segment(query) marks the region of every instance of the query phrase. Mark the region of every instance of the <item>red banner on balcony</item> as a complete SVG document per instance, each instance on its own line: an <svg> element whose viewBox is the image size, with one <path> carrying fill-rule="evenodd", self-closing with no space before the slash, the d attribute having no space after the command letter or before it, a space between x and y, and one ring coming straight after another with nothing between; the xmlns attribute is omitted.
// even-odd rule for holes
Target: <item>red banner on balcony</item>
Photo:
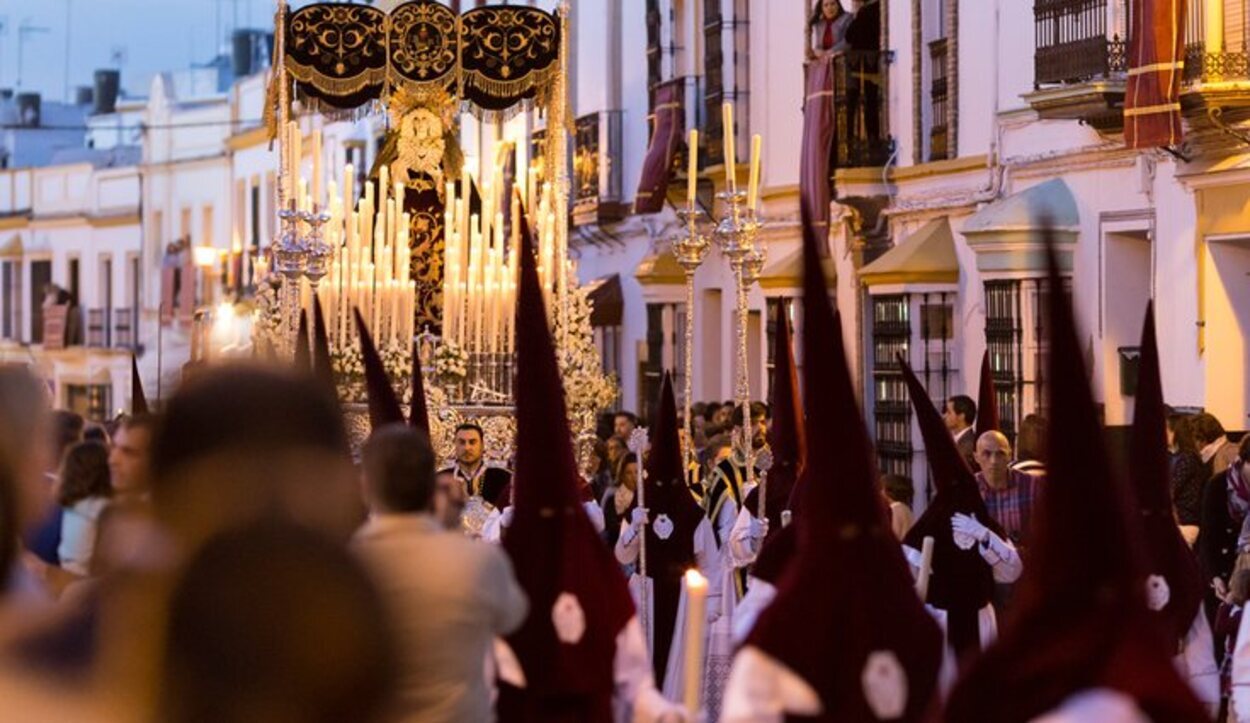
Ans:
<svg viewBox="0 0 1250 723"><path fill-rule="evenodd" d="M684 88L684 79L675 79L657 87L654 114L654 129L644 162L639 186L635 194L634 213L646 214L659 212L663 207L671 178L676 151L684 131L684 118L682 92Z"/></svg>
<svg viewBox="0 0 1250 723"><path fill-rule="evenodd" d="M1126 146L1132 148L1147 148L1176 145L1182 140L1179 94L1184 64L1186 0L1131 0L1132 27L1129 34L1129 65L1124 112Z"/></svg>
<svg viewBox="0 0 1250 723"><path fill-rule="evenodd" d="M802 224L814 227L821 242L819 249L824 254L828 255L827 242L831 196L831 154L834 140L833 67L833 55L822 55L810 61L806 67L806 83L800 173L800 208Z"/></svg>

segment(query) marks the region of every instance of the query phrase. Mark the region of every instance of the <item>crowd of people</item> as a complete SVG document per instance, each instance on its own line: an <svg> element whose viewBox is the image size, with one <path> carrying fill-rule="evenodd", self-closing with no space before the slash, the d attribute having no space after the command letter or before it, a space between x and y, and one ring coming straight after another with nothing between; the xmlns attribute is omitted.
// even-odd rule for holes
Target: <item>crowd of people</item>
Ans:
<svg viewBox="0 0 1250 723"><path fill-rule="evenodd" d="M0 369L0 721L521 721L773 722L794 718L833 721L1250 721L1250 635L1241 630L1250 581L1250 436L1236 443L1209 414L1186 415L1163 407L1150 315L1143 336L1143 366L1126 471L1112 463L1086 382L1066 302L1053 300L1051 421L1027 416L1011 440L1001 429L992 391L934 401L901 359L929 472L920 485L895 474L879 475L821 273L806 274L803 394L787 322L779 318L770 402L698 404L681 420L668 375L646 423L624 410L605 420L597 467L584 476L574 458L560 379L531 256L523 254L519 297L515 455L506 465L492 463L487 450L498 446L474 423L455 429L453 458L437 460L421 395L404 415L363 324L359 327L374 431L353 455L338 401L316 370L243 365L206 370L184 383L155 416L142 408L105 426L48 407L46 387L23 367Z"/></svg>

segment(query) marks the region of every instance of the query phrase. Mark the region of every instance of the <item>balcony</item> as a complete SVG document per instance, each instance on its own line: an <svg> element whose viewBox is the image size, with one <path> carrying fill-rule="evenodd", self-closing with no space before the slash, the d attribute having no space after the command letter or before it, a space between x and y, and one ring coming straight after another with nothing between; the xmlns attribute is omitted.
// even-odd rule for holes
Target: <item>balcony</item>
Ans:
<svg viewBox="0 0 1250 723"><path fill-rule="evenodd" d="M833 86L835 135L834 168L874 167L883 166L891 154L891 143L883 119L883 110L886 99L881 91L882 71L888 61L886 52L871 50L847 50L834 55Z"/></svg>
<svg viewBox="0 0 1250 723"><path fill-rule="evenodd" d="M623 140L622 131L622 110L598 112L578 117L575 122L573 165L573 202L572 213L574 226L596 225L622 220L629 210L623 202L622 155Z"/></svg>
<svg viewBox="0 0 1250 723"><path fill-rule="evenodd" d="M1127 28L1131 27L1126 0L1035 0L1035 91L1024 97L1043 119L1081 120L1101 131L1116 132L1122 129L1122 117L1127 71Z"/></svg>
<svg viewBox="0 0 1250 723"><path fill-rule="evenodd" d="M1247 48L1250 32L1250 5L1243 1L1227 0L1221 4L1190 2L1187 12L1184 81L1181 97L1182 112L1189 125L1191 150L1199 152L1204 149L1250 144L1250 131L1246 127L1250 122L1250 91L1246 88L1250 77L1250 53Z"/></svg>
<svg viewBox="0 0 1250 723"><path fill-rule="evenodd" d="M85 311L86 324L85 345L90 348L134 349L136 336L134 332L137 326L137 316L135 308L90 308Z"/></svg>

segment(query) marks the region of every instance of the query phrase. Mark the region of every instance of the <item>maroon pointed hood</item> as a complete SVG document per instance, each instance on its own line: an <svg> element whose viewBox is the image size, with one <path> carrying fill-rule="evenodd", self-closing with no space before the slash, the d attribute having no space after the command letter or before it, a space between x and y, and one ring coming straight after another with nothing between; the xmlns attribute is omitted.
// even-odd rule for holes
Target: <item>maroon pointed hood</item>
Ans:
<svg viewBox="0 0 1250 723"><path fill-rule="evenodd" d="M1148 574L1162 576L1166 581L1170 592L1167 604L1158 612L1170 635L1179 640L1186 636L1198 612L1205 593L1205 587L1194 557L1181 535L1174 518L1170 486L1166 436L1166 418L1152 303L1147 306L1140 344L1140 358L1131 441L1129 470L1134 484L1135 496L1144 531Z"/></svg>
<svg viewBox="0 0 1250 723"><path fill-rule="evenodd" d="M782 529L781 512L790 508L791 497L805 452L806 441L796 367L792 349L790 327L784 304L779 304L775 322L774 345L774 368L771 392L772 423L768 431L768 441L773 463L767 474L765 511L769 521L769 532L766 541ZM747 495L746 506L758 517L758 486Z"/></svg>
<svg viewBox="0 0 1250 723"><path fill-rule="evenodd" d="M411 392L409 420L409 425L423 431L428 435L430 431L430 426L423 379L422 361L420 357L420 345L414 342L411 355L412 359Z"/></svg>
<svg viewBox="0 0 1250 723"><path fill-rule="evenodd" d="M297 373L303 375L312 374L312 363L310 353L308 321L306 311L301 309L295 342L294 357L294 366Z"/></svg>
<svg viewBox="0 0 1250 723"><path fill-rule="evenodd" d="M560 375L537 274L532 241L526 218L522 216L516 327L516 410L517 428L514 485L514 518L502 544L530 601L530 614L520 630L507 638L526 675L525 705L532 719L542 719L542 711L561 710L571 720L610 721L616 637L635 612L621 569L585 515L580 498L581 479L576 467ZM557 600L576 600L585 618L584 632L574 643L559 640L552 619Z"/></svg>
<svg viewBox="0 0 1250 723"><path fill-rule="evenodd" d="M817 239L812 228L804 226L804 291L803 308L804 408L810 439L822 441L809 447L803 470L803 508L792 524L797 528L798 553L780 578L776 599L761 615L747 642L785 664L818 691L825 709L817 720L857 723L877 720L869 707L861 680L870 654L887 651L896 658L907 676L908 697L901 721L920 721L929 709L937 692L937 679L943 653L942 634L915 594L912 577L888 522L868 434L855 397L854 386L843 347L841 329L832 309L820 264Z"/></svg>
<svg viewBox="0 0 1250 723"><path fill-rule="evenodd" d="M920 551L925 537L933 537L935 542L927 602L948 612L948 639L958 655L980 649L979 611L993 600L995 587L992 570L976 548L962 550L953 542L951 518L956 512L973 516L1005 541L1007 536L997 521L991 517L983 501L975 477L924 388L906 361L898 358L923 438L925 454L932 473L936 494L905 536L904 544Z"/></svg>
<svg viewBox="0 0 1250 723"><path fill-rule="evenodd" d="M1063 451L1049 458L1047 481L1035 515L1031 550L997 643L974 660L951 694L945 720L1024 722L1051 711L1072 695L1093 688L1111 688L1132 697L1151 720L1185 722L1210 720L1170 660L1177 649L1175 638L1169 640L1146 608L1141 525L1131 513L1129 490L1110 465L1069 298L1059 273L1052 239L1047 245L1049 260L1048 310L1051 329L1046 381L1049 389L1050 449Z"/></svg>
<svg viewBox="0 0 1250 723"><path fill-rule="evenodd" d="M321 305L315 292L313 298L314 319L312 357L312 372L319 382L332 394L337 398L337 387L331 357L327 328Z"/></svg>
<svg viewBox="0 0 1250 723"><path fill-rule="evenodd" d="M975 434L978 439L984 432L993 430L997 431L1001 430L1001 426L992 370L990 363L989 349L983 355L980 371L979 391L977 402L977 416L975 422Z"/></svg>
<svg viewBox="0 0 1250 723"><path fill-rule="evenodd" d="M149 413L149 408L145 392L143 388L142 381L137 364L137 357L132 353L132 379L131 402L131 415L145 415Z"/></svg>
<svg viewBox="0 0 1250 723"><path fill-rule="evenodd" d="M391 383L368 328L358 308L353 309L359 337L366 386L369 415L372 430L388 424L405 422L399 400Z"/></svg>

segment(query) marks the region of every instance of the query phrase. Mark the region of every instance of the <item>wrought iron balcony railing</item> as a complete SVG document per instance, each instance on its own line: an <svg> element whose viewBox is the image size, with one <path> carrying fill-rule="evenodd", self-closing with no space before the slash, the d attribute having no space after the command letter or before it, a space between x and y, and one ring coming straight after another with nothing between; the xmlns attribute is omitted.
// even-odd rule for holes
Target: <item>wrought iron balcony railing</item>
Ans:
<svg viewBox="0 0 1250 723"><path fill-rule="evenodd" d="M1121 77L1127 72L1127 42L1125 29L1130 27L1127 3L1123 0L1035 0L1035 87Z"/></svg>
<svg viewBox="0 0 1250 723"><path fill-rule="evenodd" d="M882 91L882 75L886 62L887 52L871 50L849 50L834 54L834 65L835 161L835 168L871 167L884 165L890 155L890 137L883 121L885 97Z"/></svg>

